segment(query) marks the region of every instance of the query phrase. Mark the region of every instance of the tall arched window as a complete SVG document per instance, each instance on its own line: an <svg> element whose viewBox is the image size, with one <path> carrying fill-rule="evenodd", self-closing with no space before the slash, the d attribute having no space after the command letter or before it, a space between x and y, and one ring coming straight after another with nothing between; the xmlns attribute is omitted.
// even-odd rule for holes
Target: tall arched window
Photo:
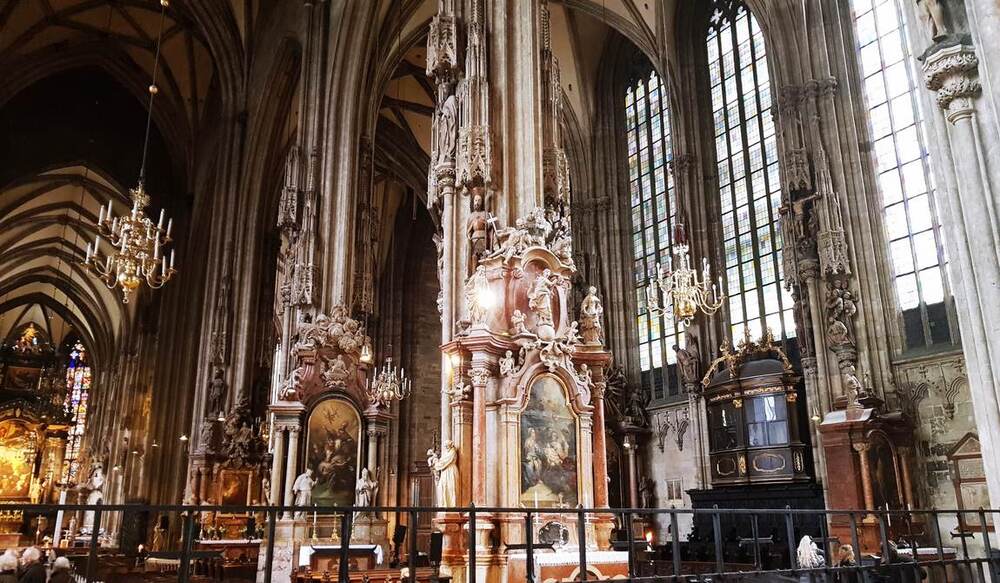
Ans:
<svg viewBox="0 0 1000 583"><path fill-rule="evenodd" d="M91 369L86 363L86 351L81 343L77 342L70 353L70 357L67 369L67 392L65 404L65 409L72 423L71 427L68 432L64 460L62 482L76 483L80 464L79 455L87 418L91 380Z"/></svg>
<svg viewBox="0 0 1000 583"><path fill-rule="evenodd" d="M948 297L943 270L945 259L933 202L934 188L922 126L923 115L915 89L917 76L906 40L906 22L897 0L852 0L858 49L859 67L863 82L876 161L885 224L893 270L895 294L901 313L904 344L907 349L918 349L952 342L946 301Z"/></svg>
<svg viewBox="0 0 1000 583"><path fill-rule="evenodd" d="M673 177L667 166L672 159L671 132L666 86L655 71L641 77L627 88L625 97L626 127L633 235L634 269L634 285L638 308L637 323L642 383L653 399L661 399L679 393L674 367L676 356L672 346L679 343L679 329L673 320L651 314L647 311L645 291L650 276L655 273L659 263L666 264L670 256L676 216L676 197Z"/></svg>
<svg viewBox="0 0 1000 583"><path fill-rule="evenodd" d="M777 339L794 337L793 300L784 288L781 255L782 244L778 210L781 202L776 134L771 112L772 100L763 34L750 10L740 0L715 0L707 37L707 48L718 174L726 285L729 298L728 313L733 339L741 338L746 327L756 339L768 326Z"/></svg>

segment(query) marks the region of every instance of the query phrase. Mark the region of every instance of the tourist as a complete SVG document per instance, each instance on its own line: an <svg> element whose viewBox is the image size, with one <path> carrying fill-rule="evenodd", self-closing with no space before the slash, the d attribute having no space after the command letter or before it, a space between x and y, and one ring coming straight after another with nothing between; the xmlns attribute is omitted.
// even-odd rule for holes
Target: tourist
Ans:
<svg viewBox="0 0 1000 583"><path fill-rule="evenodd" d="M846 568L838 574L838 580L842 583L853 583L858 580L854 569L857 565L855 554L852 545L846 544L840 546L838 552L835 566L839 568Z"/></svg>
<svg viewBox="0 0 1000 583"><path fill-rule="evenodd" d="M49 579L49 583L73 583L73 578L71 572L71 563L67 557L57 557L52 566L52 572Z"/></svg>
<svg viewBox="0 0 1000 583"><path fill-rule="evenodd" d="M0 556L0 583L17 583L17 577L18 559L15 551L9 549Z"/></svg>
<svg viewBox="0 0 1000 583"><path fill-rule="evenodd" d="M25 549L21 555L21 573L17 583L46 583L47 577L46 568L41 562L41 551L36 547L31 546Z"/></svg>
<svg viewBox="0 0 1000 583"><path fill-rule="evenodd" d="M816 544L810 536L804 535L800 541L797 551L798 568L802 570L823 568L825 565L825 561ZM800 575L800 581L807 583L811 583L817 581L825 581L825 576L821 573L804 573Z"/></svg>

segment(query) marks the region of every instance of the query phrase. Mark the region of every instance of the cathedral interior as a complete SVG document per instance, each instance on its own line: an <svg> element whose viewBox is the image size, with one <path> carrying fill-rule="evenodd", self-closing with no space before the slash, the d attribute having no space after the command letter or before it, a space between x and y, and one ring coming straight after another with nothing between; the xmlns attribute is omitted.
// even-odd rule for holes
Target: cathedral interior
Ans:
<svg viewBox="0 0 1000 583"><path fill-rule="evenodd" d="M0 554L0 581L514 582L594 581L998 581L1000 493L1000 162L1000 86L1000 3L995 0L0 0Z"/></svg>

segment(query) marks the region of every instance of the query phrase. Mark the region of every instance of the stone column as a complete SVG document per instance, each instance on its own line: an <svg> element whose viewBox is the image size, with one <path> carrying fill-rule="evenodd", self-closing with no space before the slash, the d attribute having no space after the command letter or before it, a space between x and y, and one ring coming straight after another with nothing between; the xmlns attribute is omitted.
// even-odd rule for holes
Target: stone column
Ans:
<svg viewBox="0 0 1000 583"><path fill-rule="evenodd" d="M202 466L197 469L196 482L198 490L198 496L195 502L202 503L208 500L208 485L211 480L211 468L207 466Z"/></svg>
<svg viewBox="0 0 1000 583"><path fill-rule="evenodd" d="M950 274L962 336L962 343L976 419L982 441L983 459L990 497L995 506L1000 500L1000 440L988 429L1000 426L1000 277L1000 169L996 161L996 144L1000 138L995 109L984 103L976 48L966 44L967 37L960 42L943 42L934 45L925 53L923 67L927 87L933 92L941 112L935 128L939 138L932 153L946 178L953 178L939 186L939 206L944 210L941 222L949 257L953 264ZM983 25L970 19L970 25L983 29Z"/></svg>
<svg viewBox="0 0 1000 583"><path fill-rule="evenodd" d="M281 503L282 481L281 477L282 463L285 457L285 439L284 428L279 425L274 425L275 437L271 470L270 477L270 487L269 500L272 505L277 505Z"/></svg>
<svg viewBox="0 0 1000 583"><path fill-rule="evenodd" d="M484 506L486 502L486 450L488 437L486 433L486 387L491 375L489 368L482 366L471 369L470 376L472 387L472 421L473 425L472 440L472 502L478 506Z"/></svg>
<svg viewBox="0 0 1000 583"><path fill-rule="evenodd" d="M286 458L287 461L285 474L284 497L284 505L291 505L294 503L293 490L293 485L296 478L299 433L300 427L288 427L288 448ZM283 515L283 519L287 520L292 518L292 513L286 510Z"/></svg>
<svg viewBox="0 0 1000 583"><path fill-rule="evenodd" d="M865 510L870 511L874 509L874 499L871 479L868 453L870 448L870 444L866 442L853 444L853 449L858 453L859 457L863 491ZM864 520L868 520L871 516L870 515Z"/></svg>
<svg viewBox="0 0 1000 583"><path fill-rule="evenodd" d="M627 457L629 492L629 502L628 506L632 508L639 508L638 479L638 474L636 450L638 446L638 440L635 434L630 433L625 436L624 445L626 451Z"/></svg>
<svg viewBox="0 0 1000 583"><path fill-rule="evenodd" d="M604 393L606 389L606 382L595 382L593 392L592 402L594 410L592 419L593 441L594 454L593 458L594 468L594 506L598 508L605 508L609 507L608 494L608 484L606 450Z"/></svg>

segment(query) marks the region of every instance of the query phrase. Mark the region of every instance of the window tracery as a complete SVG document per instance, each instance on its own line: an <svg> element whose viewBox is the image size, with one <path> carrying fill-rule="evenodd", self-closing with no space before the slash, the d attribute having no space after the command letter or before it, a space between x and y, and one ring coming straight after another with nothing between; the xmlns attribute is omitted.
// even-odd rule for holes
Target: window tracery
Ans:
<svg viewBox="0 0 1000 583"><path fill-rule="evenodd" d="M666 265L671 256L675 233L677 200L674 177L669 167L673 160L668 96L665 83L655 71L642 76L627 88L625 98L626 133L633 237L634 285L638 308L637 321L640 363L643 385L654 400L679 393L675 374L676 358L673 346L684 341L677 322L649 313L646 304L646 287L656 272L658 263Z"/></svg>
<svg viewBox="0 0 1000 583"><path fill-rule="evenodd" d="M946 264L934 202L935 189L923 126L924 115L916 92L917 73L913 69L906 38L907 23L897 0L853 0L852 5L860 75L865 94L885 228L892 268L892 278L896 301L901 312L903 341L907 349L922 348L952 341L946 300L950 297L943 273Z"/></svg>
<svg viewBox="0 0 1000 583"><path fill-rule="evenodd" d="M741 1L719 0L713 6L706 38L720 204L726 291L729 298L728 315L732 340L743 338L745 328L749 328L751 337L758 337L769 327L776 338L788 339L795 336L792 297L783 285L782 236L778 221L781 196L776 132L771 110L772 100L766 48L762 31L750 10Z"/></svg>

